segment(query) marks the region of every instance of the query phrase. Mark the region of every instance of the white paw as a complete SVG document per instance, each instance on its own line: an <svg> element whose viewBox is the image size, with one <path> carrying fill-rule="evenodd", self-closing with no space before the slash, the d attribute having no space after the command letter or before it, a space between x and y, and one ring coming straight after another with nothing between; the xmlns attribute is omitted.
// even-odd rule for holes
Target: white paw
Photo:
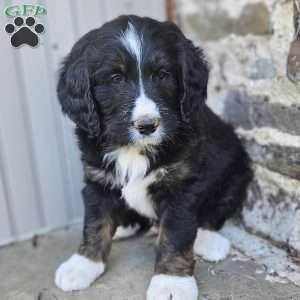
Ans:
<svg viewBox="0 0 300 300"><path fill-rule="evenodd" d="M150 284L147 291L147 300L197 300L198 298L198 290L197 283L194 277L183 277L167 275L163 274L154 275L151 280Z"/></svg>
<svg viewBox="0 0 300 300"><path fill-rule="evenodd" d="M74 254L65 262L60 265L55 274L55 282L56 286L64 291L69 291L80 290L89 287L95 280L98 277L103 273L105 269L105 265L101 262L96 262L92 261L85 257L78 254Z"/></svg>
<svg viewBox="0 0 300 300"><path fill-rule="evenodd" d="M215 262L222 260L226 258L230 251L230 241L218 233L216 232L202 229L198 229L197 236L194 245L194 253L197 255L202 256L205 260Z"/></svg>
<svg viewBox="0 0 300 300"><path fill-rule="evenodd" d="M118 226L116 231L113 237L113 240L118 240L128 238L134 235L139 231L140 227L139 223L134 225L130 225L126 227L122 226Z"/></svg>
<svg viewBox="0 0 300 300"><path fill-rule="evenodd" d="M159 227L156 225L152 225L151 227L146 234L147 237L157 236L159 232Z"/></svg>

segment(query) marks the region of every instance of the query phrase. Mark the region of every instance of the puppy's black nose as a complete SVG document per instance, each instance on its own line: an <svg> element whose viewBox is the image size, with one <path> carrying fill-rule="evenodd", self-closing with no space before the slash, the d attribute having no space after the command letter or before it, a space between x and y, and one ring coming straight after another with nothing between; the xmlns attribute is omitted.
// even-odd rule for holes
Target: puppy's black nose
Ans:
<svg viewBox="0 0 300 300"><path fill-rule="evenodd" d="M154 132L155 132L158 126L159 126L160 120L159 118L153 118L143 117L133 122L133 127L137 129L141 135L149 135Z"/></svg>

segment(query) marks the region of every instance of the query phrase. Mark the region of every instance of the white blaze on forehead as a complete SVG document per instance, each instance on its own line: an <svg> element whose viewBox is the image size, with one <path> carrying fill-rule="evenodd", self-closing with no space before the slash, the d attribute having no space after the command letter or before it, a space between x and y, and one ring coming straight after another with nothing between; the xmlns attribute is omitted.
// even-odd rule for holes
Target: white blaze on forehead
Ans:
<svg viewBox="0 0 300 300"><path fill-rule="evenodd" d="M125 47L130 53L136 57L138 64L138 65L140 69L140 64L142 57L142 35L139 35L136 30L134 26L129 21L126 31L121 34L120 38L122 42Z"/></svg>
<svg viewBox="0 0 300 300"><path fill-rule="evenodd" d="M156 118L160 116L158 107L156 103L152 100L146 96L143 83L141 69L141 64L143 52L143 38L142 34L138 34L134 26L129 22L126 30L121 34L120 39L124 46L130 54L134 56L137 62L137 65L139 77L139 82L140 92L139 96L136 100L132 115L132 120L136 120L141 117L146 116Z"/></svg>

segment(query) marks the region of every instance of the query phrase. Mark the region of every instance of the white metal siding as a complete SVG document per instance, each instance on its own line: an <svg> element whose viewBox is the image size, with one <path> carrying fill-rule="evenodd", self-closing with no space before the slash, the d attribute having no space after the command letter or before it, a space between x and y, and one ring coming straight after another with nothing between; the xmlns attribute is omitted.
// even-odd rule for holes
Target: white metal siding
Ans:
<svg viewBox="0 0 300 300"><path fill-rule="evenodd" d="M68 224L80 219L82 215L82 206L81 201L82 175L78 151L75 144L71 123L62 116L55 93L58 65L77 39L86 32L121 14L136 14L144 16L150 16L161 20L165 20L165 0L91 0L87 1L79 0L45 0L43 1L30 1L30 4L38 3L44 5L48 12L41 20L46 30L41 39L42 43L39 47L35 48L24 46L18 49L11 47L8 36L3 29L8 20L1 11L0 24L0 83L1 87L0 106L0 245ZM28 2L18 1L0 1L1 8L11 4L23 4Z"/></svg>

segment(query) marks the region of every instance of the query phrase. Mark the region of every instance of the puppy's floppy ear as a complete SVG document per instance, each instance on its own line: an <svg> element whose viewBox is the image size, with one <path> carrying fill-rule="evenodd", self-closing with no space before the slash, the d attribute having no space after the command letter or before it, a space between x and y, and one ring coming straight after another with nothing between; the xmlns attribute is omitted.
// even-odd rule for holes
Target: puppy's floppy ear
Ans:
<svg viewBox="0 0 300 300"><path fill-rule="evenodd" d="M181 112L183 120L189 123L192 122L197 122L200 114L201 106L204 104L207 97L207 88L209 73L209 66L207 62L202 49L195 47L191 41L185 38L184 37L183 48L181 49L182 53L181 65L182 71L182 84L183 92L181 102Z"/></svg>
<svg viewBox="0 0 300 300"><path fill-rule="evenodd" d="M100 127L100 123L98 115L95 109L95 104L94 104L90 88L90 83L89 72L87 66L87 64L84 59L78 59L72 63L67 59L64 63L63 67L61 71L57 89L58 98L60 102L63 112L68 115L71 120L75 122L78 126L88 132L91 137L99 135Z"/></svg>

